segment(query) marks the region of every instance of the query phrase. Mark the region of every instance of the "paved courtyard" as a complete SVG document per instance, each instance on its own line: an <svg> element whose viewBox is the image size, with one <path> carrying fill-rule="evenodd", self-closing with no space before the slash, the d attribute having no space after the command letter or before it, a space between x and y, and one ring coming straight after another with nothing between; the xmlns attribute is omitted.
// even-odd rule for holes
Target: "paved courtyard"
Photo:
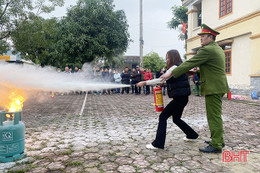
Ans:
<svg viewBox="0 0 260 173"><path fill-rule="evenodd" d="M251 152L247 155L247 162L234 162L224 163L222 159L222 154L207 154L199 152L198 148L205 145L204 140L209 139L209 130L207 125L204 101L204 97L190 96L190 100L183 114L183 119L195 129L200 135L199 140L195 142L187 142L183 141L184 133L173 124L171 119L168 120L167 136L165 149L155 151L146 149L145 145L152 142L155 136L156 132L159 113L156 113L153 103L153 95L146 96L142 95L135 96L131 94L127 95L116 94L110 95L84 95L59 95L52 99L47 95L42 95L38 101L34 99L27 100L24 105L23 112L23 121L26 126L25 147L26 157L16 162L4 163L0 163L0 172L31 172L35 173L54 172L75 172L103 173L136 172L145 173L168 172L200 173L217 172L260 172L260 102L246 101L223 100L223 115L225 135L224 133L226 147L222 150L237 152L247 150ZM163 101L167 104L171 100L165 96Z"/></svg>

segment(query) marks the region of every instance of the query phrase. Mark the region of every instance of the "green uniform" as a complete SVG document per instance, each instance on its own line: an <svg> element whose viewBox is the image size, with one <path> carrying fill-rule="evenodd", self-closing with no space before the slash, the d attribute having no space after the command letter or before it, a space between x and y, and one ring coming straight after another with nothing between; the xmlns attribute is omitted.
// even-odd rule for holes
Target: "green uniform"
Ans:
<svg viewBox="0 0 260 173"><path fill-rule="evenodd" d="M229 92L229 89L226 77L225 68L225 55L223 49L214 41L213 41L199 49L198 53L192 58L183 63L171 72L175 78L177 78L189 70L197 66L200 68L200 76L201 90L201 94L205 96L206 103L207 117L212 139L211 144L214 148L221 149L223 141L223 124L221 115L222 113L222 98L224 94Z"/></svg>

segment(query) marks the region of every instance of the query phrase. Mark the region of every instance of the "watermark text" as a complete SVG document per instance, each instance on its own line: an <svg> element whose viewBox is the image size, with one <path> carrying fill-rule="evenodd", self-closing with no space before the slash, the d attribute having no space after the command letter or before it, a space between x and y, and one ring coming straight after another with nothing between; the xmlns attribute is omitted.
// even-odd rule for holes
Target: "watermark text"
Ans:
<svg viewBox="0 0 260 173"><path fill-rule="evenodd" d="M222 152L223 162L236 162L234 161L241 162L247 162L247 154L251 153L249 152L251 151L237 151L239 152L231 151L224 151Z"/></svg>

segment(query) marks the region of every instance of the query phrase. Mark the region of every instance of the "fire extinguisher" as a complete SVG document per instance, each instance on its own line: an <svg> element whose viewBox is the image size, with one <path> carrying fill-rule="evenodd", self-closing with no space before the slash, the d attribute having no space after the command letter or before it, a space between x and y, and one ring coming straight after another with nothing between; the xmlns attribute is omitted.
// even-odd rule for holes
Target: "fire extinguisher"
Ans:
<svg viewBox="0 0 260 173"><path fill-rule="evenodd" d="M164 108L163 101L163 99L162 90L160 86L156 86L156 88L155 86L153 90L154 96L154 100L156 112L162 112Z"/></svg>
<svg viewBox="0 0 260 173"><path fill-rule="evenodd" d="M227 94L228 101L229 100L231 100L231 92L230 90Z"/></svg>

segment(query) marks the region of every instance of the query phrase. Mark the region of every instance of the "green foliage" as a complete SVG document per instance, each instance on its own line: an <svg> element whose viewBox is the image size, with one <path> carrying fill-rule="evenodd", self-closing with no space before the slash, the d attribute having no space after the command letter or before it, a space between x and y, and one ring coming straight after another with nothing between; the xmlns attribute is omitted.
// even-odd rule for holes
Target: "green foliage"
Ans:
<svg viewBox="0 0 260 173"><path fill-rule="evenodd" d="M28 18L25 20L21 19L16 21L16 29L12 33L12 40L14 44L15 51L20 52L24 59L32 60L34 63L48 65L63 67L68 65L81 67L86 62L90 62L95 59L101 59L114 67L119 67L122 63L122 57L119 56L127 49L129 40L128 27L125 15L123 11L114 11L113 0L79 0L77 4L69 9L66 16L59 21L55 18L47 19L42 18L32 13L28 14ZM41 9L46 12L52 10L47 8ZM60 2L60 0L49 0L55 2Z"/></svg>
<svg viewBox="0 0 260 173"><path fill-rule="evenodd" d="M9 49L10 47L8 43L4 40L0 40L0 54L6 53Z"/></svg>
<svg viewBox="0 0 260 173"><path fill-rule="evenodd" d="M169 28L174 29L176 30L180 24L187 23L188 21L188 15L186 14L188 10L187 7L183 6L173 6L172 8L173 14L173 18L168 23ZM179 36L180 41L181 40L185 40L187 37L187 31L185 35L181 32Z"/></svg>
<svg viewBox="0 0 260 173"><path fill-rule="evenodd" d="M1 23L0 32L0 40L8 39L16 28L18 24L21 24L26 21L29 17L31 13L36 13L37 16L42 13L48 13L54 10L55 6L61 6L64 4L64 0L21 0L4 0L6 1L1 0L0 3L1 7L0 8L0 25ZM0 44L1 48L6 46L6 42L0 42Z"/></svg>
<svg viewBox="0 0 260 173"><path fill-rule="evenodd" d="M160 72L161 69L166 66L166 65L163 58L158 55L158 54L154 52L150 52L150 53L144 56L143 59L143 66L144 68L148 68L151 69L152 72Z"/></svg>
<svg viewBox="0 0 260 173"><path fill-rule="evenodd" d="M111 0L79 0L76 6L74 6L68 10L66 17L61 20L60 25L58 38L59 38L57 43L56 48L60 55L58 58L61 63L79 63L83 64L86 62L90 62L97 58L103 58L107 60L112 60L112 57L121 54L126 51L128 44L129 40L128 27L125 15L123 11L114 11L114 7Z"/></svg>
<svg viewBox="0 0 260 173"><path fill-rule="evenodd" d="M187 23L188 19L188 18L187 14L186 14L188 10L187 7L183 6L173 6L172 9L173 13L173 17L171 21L168 24L170 28L176 29L178 26L178 25L183 23L183 22Z"/></svg>
<svg viewBox="0 0 260 173"><path fill-rule="evenodd" d="M108 66L114 68L119 68L119 69L123 67L124 65L124 58L122 54L121 55L110 57L112 58L106 58L104 64L104 66Z"/></svg>
<svg viewBox="0 0 260 173"><path fill-rule="evenodd" d="M37 16L31 13L27 21L20 21L20 23L17 23L17 27L15 31L14 31L11 36L15 49L16 47L15 51L20 52L21 52L21 56L25 59L31 60L35 63L49 65L57 65L57 59L56 59L52 56L55 51L54 44L56 41L56 37L58 30L57 31L58 22L55 18L49 19L45 19Z"/></svg>

